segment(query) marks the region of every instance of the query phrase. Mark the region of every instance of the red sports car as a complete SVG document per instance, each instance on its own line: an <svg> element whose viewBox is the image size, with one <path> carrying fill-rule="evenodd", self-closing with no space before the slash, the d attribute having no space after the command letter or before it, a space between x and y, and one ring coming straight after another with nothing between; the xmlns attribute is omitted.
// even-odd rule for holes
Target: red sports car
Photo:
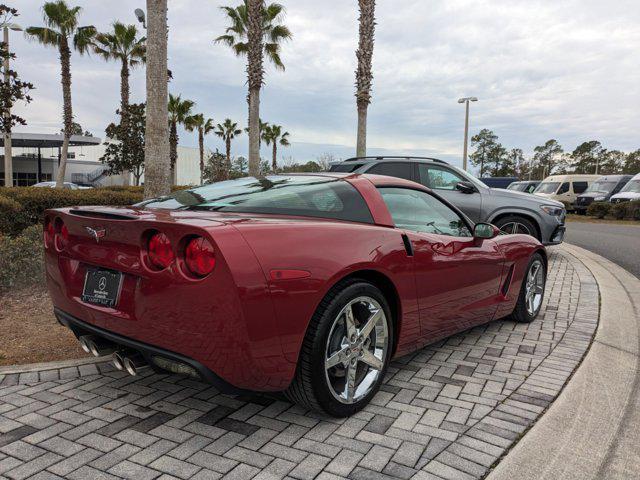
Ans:
<svg viewBox="0 0 640 480"><path fill-rule="evenodd" d="M221 182L178 192L128 208L88 207L47 210L44 231L47 282L58 320L75 332L85 349L95 355L114 354L114 365L134 375L146 368L190 375L212 383L223 391L284 392L288 399L335 416L348 416L365 406L380 387L390 360L459 331L509 315L517 321L530 322L538 315L544 294L547 262L545 248L529 235L498 236L498 228L488 224L472 224L461 212L425 187L403 179L371 175L335 174L272 175Z"/></svg>

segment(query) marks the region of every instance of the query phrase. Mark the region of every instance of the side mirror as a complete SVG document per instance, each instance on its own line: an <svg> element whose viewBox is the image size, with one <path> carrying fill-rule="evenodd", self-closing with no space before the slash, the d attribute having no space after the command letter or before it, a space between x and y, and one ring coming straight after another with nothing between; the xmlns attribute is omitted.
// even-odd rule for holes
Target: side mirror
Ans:
<svg viewBox="0 0 640 480"><path fill-rule="evenodd" d="M494 238L500 234L500 229L492 224L486 223L477 223L474 227L473 234L474 238L479 239L490 239Z"/></svg>
<svg viewBox="0 0 640 480"><path fill-rule="evenodd" d="M455 186L455 189L460 191L463 193L467 194L471 194L477 192L477 188L470 182L464 181L460 181L462 182L458 182Z"/></svg>

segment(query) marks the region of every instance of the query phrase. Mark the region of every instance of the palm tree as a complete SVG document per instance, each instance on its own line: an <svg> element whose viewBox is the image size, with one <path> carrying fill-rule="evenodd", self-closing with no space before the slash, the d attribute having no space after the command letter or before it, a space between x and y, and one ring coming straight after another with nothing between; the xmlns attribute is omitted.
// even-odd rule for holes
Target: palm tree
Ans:
<svg viewBox="0 0 640 480"><path fill-rule="evenodd" d="M113 28L112 32L106 33L99 33L95 36L93 47L94 51L108 61L113 60L121 62L121 104L120 108L121 114L125 112L129 102L130 89L129 84L130 68L135 67L145 62L146 50L146 37L138 37L138 32L135 25L126 25L117 21L113 23Z"/></svg>
<svg viewBox="0 0 640 480"><path fill-rule="evenodd" d="M202 185L204 173L204 136L213 131L215 127L213 119L209 118L205 119L203 114L199 113L188 117L185 121L185 128L191 132L197 129L198 135L199 154L200 164L200 182Z"/></svg>
<svg viewBox="0 0 640 480"><path fill-rule="evenodd" d="M366 156L367 110L371 100L372 68L372 58L374 42L375 24L375 0L358 0L360 13L359 20L359 43L356 55L358 63L356 72L356 98L358 119L357 130L357 156Z"/></svg>
<svg viewBox="0 0 640 480"><path fill-rule="evenodd" d="M263 137L263 133L268 126L269 126L269 122L263 122L262 119L259 119L259 138L260 142L262 141ZM244 130L248 135L249 132L249 127L245 127Z"/></svg>
<svg viewBox="0 0 640 480"><path fill-rule="evenodd" d="M169 126L170 130L169 134L170 152L170 158L172 174L171 174L173 183L176 183L176 176L177 148L179 139L177 131L177 125L185 125L185 122L191 114L191 110L195 104L193 101L186 99L182 100L181 95L175 96L170 94L169 97L168 107L169 117Z"/></svg>
<svg viewBox="0 0 640 480"><path fill-rule="evenodd" d="M169 194L171 189L170 175L168 109L168 84L167 53L167 0L147 0L146 4L147 8L146 77L146 115L145 138L145 169L144 198L148 199Z"/></svg>
<svg viewBox="0 0 640 480"><path fill-rule="evenodd" d="M249 113L248 117L249 131L249 175L258 175L260 158L260 129L259 120L260 90L263 83L264 73L263 60L264 56L275 65L277 69L284 70L284 65L280 57L280 46L283 41L290 39L292 35L289 29L281 23L281 19L284 14L284 7L277 3L266 5L264 0L243 0L242 4L236 7L221 7L230 22L225 34L216 38L214 42L220 42L230 46L237 56L247 55L248 93Z"/></svg>
<svg viewBox="0 0 640 480"><path fill-rule="evenodd" d="M278 125L272 124L273 125L268 125L262 135L262 138L267 145L272 145L272 170L275 174L277 171L277 145L285 146L290 146L289 138L289 132L282 132L282 127Z"/></svg>
<svg viewBox="0 0 640 480"><path fill-rule="evenodd" d="M41 27L28 27L25 33L27 38L35 40L45 46L51 46L57 48L60 56L63 99L64 138L61 153L60 162L56 179L56 187L62 189L65 177L70 135L72 135L73 117L71 90L71 46L81 54L87 52L96 33L95 26L78 26L79 15L82 11L81 7L69 7L64 0L57 0L50 2L46 2L43 6L43 18L45 26Z"/></svg>
<svg viewBox="0 0 640 480"><path fill-rule="evenodd" d="M229 172L231 168L231 140L242 133L242 129L238 128L237 123L228 118L221 124L217 124L215 134L220 137L225 141L226 151L226 162L223 175L224 179L229 179Z"/></svg>

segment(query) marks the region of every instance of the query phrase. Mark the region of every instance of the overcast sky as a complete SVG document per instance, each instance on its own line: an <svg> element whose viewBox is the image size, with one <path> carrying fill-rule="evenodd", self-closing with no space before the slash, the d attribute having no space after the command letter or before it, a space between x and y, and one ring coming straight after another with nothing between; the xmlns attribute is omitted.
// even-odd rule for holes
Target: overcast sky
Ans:
<svg viewBox="0 0 640 480"><path fill-rule="evenodd" d="M456 104L460 96L475 95L480 101L472 105L470 128L472 134L483 128L492 129L507 148L520 147L526 152L554 137L569 151L584 140L599 139L606 148L628 151L640 148L640 6L639 0L378 0L376 10L377 22L373 64L373 99L369 111L368 143L371 153L414 153L434 155L459 164L462 153L464 106ZM357 2L353 0L280 0L287 8L286 22L295 37L283 47L284 73L268 67L261 105L261 118L282 125L290 132L293 146L281 153L303 162L327 152L343 158L354 153L356 122L354 91L355 50L357 45ZM246 126L245 60L234 57L228 48L213 43L213 38L223 33L225 21L218 6L236 3L207 0L169 0L169 64L174 76L169 89L197 102L196 109L221 122L226 116ZM25 40L20 33L11 32L11 48L19 56L15 66L22 78L36 84L32 104L15 109L30 122L18 131L58 132L62 118L59 58L56 51ZM119 66L94 56L82 57L72 54L73 110L78 123L103 138L105 126L114 119L119 100ZM94 25L100 30L107 30L114 19L134 24L133 8L145 6L144 0L68 0L71 5L82 5L81 25ZM21 9L17 21L24 27L42 24L41 0L23 0L8 3ZM144 101L144 73L141 68L132 73L132 101ZM248 140L243 134L234 144L234 153L246 154ZM180 144L196 146L195 134L180 133ZM205 140L210 149L223 146L213 134Z"/></svg>

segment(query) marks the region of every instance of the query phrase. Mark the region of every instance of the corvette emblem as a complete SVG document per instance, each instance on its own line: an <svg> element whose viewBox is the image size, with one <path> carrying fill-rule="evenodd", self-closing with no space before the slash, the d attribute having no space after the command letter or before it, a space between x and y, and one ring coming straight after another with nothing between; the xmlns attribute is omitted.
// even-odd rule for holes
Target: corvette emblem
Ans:
<svg viewBox="0 0 640 480"><path fill-rule="evenodd" d="M101 227L91 228L93 227L85 227L85 228L90 235L95 239L98 244L100 240L100 239L104 237L105 237L106 233L105 229Z"/></svg>

